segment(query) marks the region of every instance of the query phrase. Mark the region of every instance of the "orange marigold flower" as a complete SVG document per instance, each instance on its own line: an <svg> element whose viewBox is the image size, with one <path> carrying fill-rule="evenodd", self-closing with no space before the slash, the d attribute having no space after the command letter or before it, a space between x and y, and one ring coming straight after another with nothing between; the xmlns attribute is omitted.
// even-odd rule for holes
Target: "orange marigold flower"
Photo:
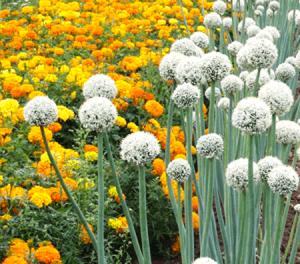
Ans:
<svg viewBox="0 0 300 264"><path fill-rule="evenodd" d="M26 262L24 258L22 258L15 256L10 256L6 258L5 258L3 262L1 263L4 264L28 264L27 260Z"/></svg>
<svg viewBox="0 0 300 264"><path fill-rule="evenodd" d="M194 211L194 212L198 212L198 197L197 196L193 196L192 199L192 207Z"/></svg>
<svg viewBox="0 0 300 264"><path fill-rule="evenodd" d="M158 102L155 100L149 100L145 105L145 107L144 105L146 111L154 117L159 117L163 114L164 110L163 106Z"/></svg>
<svg viewBox="0 0 300 264"><path fill-rule="evenodd" d="M86 230L82 224L80 226L80 232L79 236L80 240L84 243L92 243L92 242ZM92 225L88 224L88 225L93 232L93 228Z"/></svg>
<svg viewBox="0 0 300 264"><path fill-rule="evenodd" d="M56 122L54 122L54 123L50 125L47 127L50 131L54 133L60 131L62 129L62 125L60 123Z"/></svg>
<svg viewBox="0 0 300 264"><path fill-rule="evenodd" d="M172 247L173 252L177 254L180 250L180 237L178 236L177 235L176 240L172 245L171 247Z"/></svg>
<svg viewBox="0 0 300 264"><path fill-rule="evenodd" d="M165 167L165 163L162 159L158 158L154 159L154 160L152 164L154 169L152 173L155 175L158 174L156 175L161 175L164 171L165 173L166 168Z"/></svg>
<svg viewBox="0 0 300 264"><path fill-rule="evenodd" d="M41 247L35 251L35 258L39 261L43 263L49 264L54 262L60 260L61 257L59 251L53 247L51 246L44 246L42 247Z"/></svg>
<svg viewBox="0 0 300 264"><path fill-rule="evenodd" d="M63 55L64 53L64 49L60 48L54 48L53 53L57 55Z"/></svg>
<svg viewBox="0 0 300 264"><path fill-rule="evenodd" d="M96 146L90 145L85 145L84 150L85 154L87 152L93 151L94 152L98 152L98 148Z"/></svg>

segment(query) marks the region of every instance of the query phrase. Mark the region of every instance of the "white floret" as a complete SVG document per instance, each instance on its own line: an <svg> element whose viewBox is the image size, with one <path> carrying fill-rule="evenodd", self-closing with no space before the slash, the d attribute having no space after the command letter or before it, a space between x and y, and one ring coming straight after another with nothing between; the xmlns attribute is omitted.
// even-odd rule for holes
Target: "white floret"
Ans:
<svg viewBox="0 0 300 264"><path fill-rule="evenodd" d="M295 122L287 120L282 120L276 123L276 142L284 144L294 144L299 142L300 140L300 126Z"/></svg>
<svg viewBox="0 0 300 264"><path fill-rule="evenodd" d="M291 56L287 58L286 57L285 63L288 63L294 67L297 67L297 59L295 57Z"/></svg>
<svg viewBox="0 0 300 264"><path fill-rule="evenodd" d="M213 133L209 133L211 134L204 135L199 138L196 145L197 153L201 156L209 159L214 157L218 158L222 153L224 149L223 139L220 135Z"/></svg>
<svg viewBox="0 0 300 264"><path fill-rule="evenodd" d="M219 27L222 23L222 19L220 15L219 14L215 12L212 12L208 14L204 17L204 24L207 28L211 29L215 29Z"/></svg>
<svg viewBox="0 0 300 264"><path fill-rule="evenodd" d="M270 33L266 31L263 30L259 32L255 37L259 39L267 39L272 42L274 41L273 37L272 37L271 33Z"/></svg>
<svg viewBox="0 0 300 264"><path fill-rule="evenodd" d="M247 34L247 30L249 26L254 25L256 24L254 20L252 18L248 17L246 17L245 22L244 29ZM242 32L243 28L243 21L242 21L238 24L238 28L239 32Z"/></svg>
<svg viewBox="0 0 300 264"><path fill-rule="evenodd" d="M288 20L289 22L293 22L294 18L297 18L295 17L299 16L300 12L299 10L291 10L288 14Z"/></svg>
<svg viewBox="0 0 300 264"><path fill-rule="evenodd" d="M295 69L291 64L287 63L283 63L277 66L275 73L276 77L281 81L286 83L290 81L295 75L296 73Z"/></svg>
<svg viewBox="0 0 300 264"><path fill-rule="evenodd" d="M185 83L181 85L178 85L173 93L171 98L173 99L175 104L178 108L182 108L185 109L191 107L196 104L199 100L200 96L200 90L195 86L189 83Z"/></svg>
<svg viewBox="0 0 300 264"><path fill-rule="evenodd" d="M228 29L232 28L232 18L228 17L224 17L226 18L223 18L223 24L224 30L230 30Z"/></svg>
<svg viewBox="0 0 300 264"><path fill-rule="evenodd" d="M261 30L261 28L260 27L255 25L252 25L248 27L247 32L247 36L250 38L256 36Z"/></svg>
<svg viewBox="0 0 300 264"><path fill-rule="evenodd" d="M232 6L234 11L239 12L243 12L244 10L245 3L244 0L232 0Z"/></svg>
<svg viewBox="0 0 300 264"><path fill-rule="evenodd" d="M256 79L257 78L258 70L255 70L248 74L248 75L246 78L246 86L248 91L254 91ZM258 81L258 89L256 90L259 90L259 88L270 81L270 77L267 71L263 69L260 71L260 75Z"/></svg>
<svg viewBox="0 0 300 264"><path fill-rule="evenodd" d="M184 59L186 57L182 54L177 52L172 52L163 57L159 65L159 68L160 76L164 79L168 81L174 81L175 79L176 69L180 61Z"/></svg>
<svg viewBox="0 0 300 264"><path fill-rule="evenodd" d="M189 161L187 161L183 159L176 159L169 163L169 164L166 171L168 177L169 177L179 183L185 182L191 175L191 168L188 162Z"/></svg>
<svg viewBox="0 0 300 264"><path fill-rule="evenodd" d="M243 69L244 70L248 69L249 65L247 55L249 51L249 46L247 45L245 45L238 53L236 57L236 61L239 67Z"/></svg>
<svg viewBox="0 0 300 264"><path fill-rule="evenodd" d="M206 257L202 257L197 259L191 264L218 264L217 262L210 258Z"/></svg>
<svg viewBox="0 0 300 264"><path fill-rule="evenodd" d="M272 169L283 165L282 161L277 158L277 157L268 156L262 159L258 162L259 172L260 173L261 181L265 181L266 182L269 176L269 174Z"/></svg>
<svg viewBox="0 0 300 264"><path fill-rule="evenodd" d="M209 43L209 39L207 35L205 33L201 32L196 32L192 34L190 38L199 48L206 49L208 47Z"/></svg>
<svg viewBox="0 0 300 264"><path fill-rule="evenodd" d="M262 17L263 15L262 11L258 10L255 10L254 13L254 15L258 17Z"/></svg>
<svg viewBox="0 0 300 264"><path fill-rule="evenodd" d="M203 51L198 47L195 45L193 41L187 38L183 38L175 41L171 46L170 51L173 52L177 52L182 54L186 56L196 56L200 57L203 55Z"/></svg>
<svg viewBox="0 0 300 264"><path fill-rule="evenodd" d="M300 204L298 204L294 206L294 210L299 213L300 213Z"/></svg>
<svg viewBox="0 0 300 264"><path fill-rule="evenodd" d="M280 33L276 27L271 26L267 26L261 31L266 31L270 33L272 36L274 41L275 41L280 38Z"/></svg>
<svg viewBox="0 0 300 264"><path fill-rule="evenodd" d="M261 11L262 12L263 12L265 8L264 7L263 5L258 5L257 8L257 10Z"/></svg>
<svg viewBox="0 0 300 264"><path fill-rule="evenodd" d="M277 11L273 12L275 11L272 11L269 7L266 12L267 17L270 18L271 18L277 14Z"/></svg>
<svg viewBox="0 0 300 264"><path fill-rule="evenodd" d="M245 84L246 80L246 79L249 74L249 72L247 71L242 71L239 76L239 77Z"/></svg>
<svg viewBox="0 0 300 264"><path fill-rule="evenodd" d="M244 84L242 80L237 76L235 75L227 75L221 82L221 89L225 92L231 94L235 93L243 88Z"/></svg>
<svg viewBox="0 0 300 264"><path fill-rule="evenodd" d="M215 87L215 101L217 101L221 96L221 92L219 88ZM205 95L208 100L210 100L211 94L211 87L208 87L205 92Z"/></svg>
<svg viewBox="0 0 300 264"><path fill-rule="evenodd" d="M228 51L234 56L238 55L237 54L243 46L243 44L238 41L234 41L228 45Z"/></svg>
<svg viewBox="0 0 300 264"><path fill-rule="evenodd" d="M227 5L226 4L226 3L221 0L218 0L214 2L213 7L212 7L214 12L218 13L219 15L223 15L225 13Z"/></svg>
<svg viewBox="0 0 300 264"><path fill-rule="evenodd" d="M273 11L275 12L276 11L280 8L280 3L276 1L272 1L270 2L268 7Z"/></svg>
<svg viewBox="0 0 300 264"><path fill-rule="evenodd" d="M217 105L220 109L225 111L228 112L229 110L230 105L230 101L229 98L225 97L222 97L219 101Z"/></svg>

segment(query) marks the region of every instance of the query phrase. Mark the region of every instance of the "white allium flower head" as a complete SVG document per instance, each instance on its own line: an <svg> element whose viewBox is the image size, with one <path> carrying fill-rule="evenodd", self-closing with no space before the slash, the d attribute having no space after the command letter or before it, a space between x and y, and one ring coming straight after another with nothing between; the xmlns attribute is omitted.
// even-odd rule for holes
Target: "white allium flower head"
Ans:
<svg viewBox="0 0 300 264"><path fill-rule="evenodd" d="M264 4L267 4L271 1L269 0L263 0L264 2Z"/></svg>
<svg viewBox="0 0 300 264"><path fill-rule="evenodd" d="M247 32L247 36L250 38L256 36L261 30L261 28L260 27L255 25L252 25L248 27Z"/></svg>
<svg viewBox="0 0 300 264"><path fill-rule="evenodd" d="M300 204L298 204L294 206L294 210L299 213L300 213Z"/></svg>
<svg viewBox="0 0 300 264"><path fill-rule="evenodd" d="M273 12L269 7L266 12L267 17L270 18L271 18L277 14L277 11Z"/></svg>
<svg viewBox="0 0 300 264"><path fill-rule="evenodd" d="M244 0L232 0L232 5L234 12L236 9L236 12L243 12L244 10L245 3Z"/></svg>
<svg viewBox="0 0 300 264"><path fill-rule="evenodd" d="M28 102L25 106L23 112L25 120L30 126L39 126L46 127L50 125L55 122L58 118L58 111L57 106L53 100L52 100L47 96L37 96Z"/></svg>
<svg viewBox="0 0 300 264"><path fill-rule="evenodd" d="M263 12L265 8L264 7L263 5L258 5L257 8L257 10L261 11L262 12Z"/></svg>
<svg viewBox="0 0 300 264"><path fill-rule="evenodd" d="M197 259L191 264L218 264L217 262L212 259L208 257L202 257Z"/></svg>
<svg viewBox="0 0 300 264"><path fill-rule="evenodd" d="M271 170L267 181L269 186L272 191L273 192L279 195L287 195L292 193L298 189L299 182L299 178L297 173L296 172L292 167L284 166L280 166Z"/></svg>
<svg viewBox="0 0 300 264"><path fill-rule="evenodd" d="M282 161L276 157L268 156L264 158L260 160L259 160L258 164L260 176L262 181L267 181L269 174L272 169L276 167L281 166L283 165Z"/></svg>
<svg viewBox="0 0 300 264"><path fill-rule="evenodd" d="M300 13L300 11L298 10L291 10L288 14L288 20L289 22L293 22L294 16L295 14L295 19Z"/></svg>
<svg viewBox="0 0 300 264"><path fill-rule="evenodd" d="M239 52L242 47L243 49L243 44L238 41L234 41L228 45L228 51L234 56L236 56L238 52Z"/></svg>
<svg viewBox="0 0 300 264"><path fill-rule="evenodd" d="M221 89L225 92L231 94L235 93L243 88L244 84L242 80L237 76L235 75L227 75L221 82Z"/></svg>
<svg viewBox="0 0 300 264"><path fill-rule="evenodd" d="M252 91L253 91L255 87L255 83L257 76L258 70L255 70L250 73L249 74L246 78L246 84L247 90ZM260 74L258 82L258 89L262 86L270 81L270 77L267 71L263 69L262 69L260 73Z"/></svg>
<svg viewBox="0 0 300 264"><path fill-rule="evenodd" d="M300 127L296 122L287 120L282 120L276 123L276 142L284 144L294 144L299 142L300 140Z"/></svg>
<svg viewBox="0 0 300 264"><path fill-rule="evenodd" d="M255 134L259 134L263 132L271 126L272 120L270 108L262 101L257 98L249 97L241 100L237 105L233 112L232 118L232 122L233 126L239 129L243 132L251 135Z"/></svg>
<svg viewBox="0 0 300 264"><path fill-rule="evenodd" d="M285 63L289 63L291 65L295 67L297 67L297 59L295 57L291 56L287 58L286 57Z"/></svg>
<svg viewBox="0 0 300 264"><path fill-rule="evenodd" d="M295 19L295 23L296 25L300 25L300 15L297 15Z"/></svg>
<svg viewBox="0 0 300 264"><path fill-rule="evenodd" d="M272 36L274 41L275 41L280 38L280 33L276 27L271 26L267 26L261 31L266 31L270 33Z"/></svg>
<svg viewBox="0 0 300 264"><path fill-rule="evenodd" d="M249 74L249 72L247 71L242 71L239 76L239 77L245 84L246 80L246 79Z"/></svg>
<svg viewBox="0 0 300 264"><path fill-rule="evenodd" d="M268 7L273 11L275 12L276 11L280 8L280 3L276 1L272 1L270 2Z"/></svg>
<svg viewBox="0 0 300 264"><path fill-rule="evenodd" d="M269 40L264 38L262 39L258 39L250 45L249 45L247 57L248 62L252 67L257 68L270 68L276 61L278 56L278 52L277 47Z"/></svg>
<svg viewBox="0 0 300 264"><path fill-rule="evenodd" d="M269 82L260 88L258 95L259 99L263 101L270 107L272 115L273 114L277 114L275 115L281 116L287 113L291 108L294 102L294 98L292 94L292 92L289 86L288 87L285 83L278 81L271 81Z"/></svg>
<svg viewBox="0 0 300 264"><path fill-rule="evenodd" d="M213 7L212 7L214 12L218 13L219 15L223 15L225 13L227 5L226 4L226 3L221 0L218 0L214 2Z"/></svg>
<svg viewBox="0 0 300 264"><path fill-rule="evenodd" d="M232 26L232 18L228 17L224 17L226 18L223 18L223 24L224 30L229 30Z"/></svg>
<svg viewBox="0 0 300 264"><path fill-rule="evenodd" d="M210 13L206 15L205 14L204 20L204 24L207 28L211 29L215 29L219 27L222 23L222 19L220 15L219 14L215 12L212 12Z"/></svg>
<svg viewBox="0 0 300 264"><path fill-rule="evenodd" d="M197 103L200 97L200 90L195 86L189 83L185 83L181 85L179 85L177 86L173 93L171 98L173 99L178 108L182 108L185 109L191 107Z"/></svg>
<svg viewBox="0 0 300 264"><path fill-rule="evenodd" d="M201 156L207 158L211 158L215 157L218 158L222 153L224 149L223 139L220 135L213 133L209 133L209 134L201 136L198 140L196 145L197 153Z"/></svg>
<svg viewBox="0 0 300 264"><path fill-rule="evenodd" d="M173 180L174 180L179 183L185 182L191 175L191 169L190 165L187 160L181 159L176 159L169 163L169 164L166 171L167 175Z"/></svg>
<svg viewBox="0 0 300 264"><path fill-rule="evenodd" d="M252 18L248 17L246 17L245 22L245 24L244 29L247 34L247 30L249 26L254 25L256 24L254 20ZM242 32L243 26L243 21L242 21L238 24L238 28L239 32Z"/></svg>
<svg viewBox="0 0 300 264"><path fill-rule="evenodd" d="M116 108L112 102L108 99L104 97L94 97L89 99L83 103L79 110L79 117L80 121L84 128L89 131L104 132L108 131L112 128L117 117L117 112Z"/></svg>
<svg viewBox="0 0 300 264"><path fill-rule="evenodd" d="M120 154L122 159L126 161L134 164L138 166L143 166L148 163L152 162L160 153L160 146L158 141L155 136L150 133L142 131L134 132L134 133L130 134L123 139L121 143L121 150Z"/></svg>
<svg viewBox="0 0 300 264"><path fill-rule="evenodd" d="M214 82L219 81L229 74L232 68L232 66L231 62L227 56L221 53L212 51L206 54L201 58L202 70L205 77L208 82Z"/></svg>
<svg viewBox="0 0 300 264"><path fill-rule="evenodd" d="M263 15L262 11L261 11L257 9L257 10L254 11L254 15L258 17L262 17Z"/></svg>
<svg viewBox="0 0 300 264"><path fill-rule="evenodd" d="M225 111L228 112L229 110L230 105L230 101L229 98L225 97L222 97L219 101L217 105L220 109Z"/></svg>
<svg viewBox="0 0 300 264"><path fill-rule="evenodd" d="M264 1L262 0L256 0L255 4L258 6L259 5L263 5L264 3Z"/></svg>
<svg viewBox="0 0 300 264"><path fill-rule="evenodd" d="M84 83L83 90L83 94L86 100L95 97L104 97L110 100L116 98L117 92L118 92L116 84L114 80L110 77L106 75L102 74L97 74L92 76Z"/></svg>
<svg viewBox="0 0 300 264"><path fill-rule="evenodd" d="M277 66L275 73L276 77L281 81L286 83L290 81L295 75L296 73L295 69L291 64L287 63L283 63Z"/></svg>
<svg viewBox="0 0 300 264"><path fill-rule="evenodd" d="M246 191L248 188L248 159L246 158L240 158L228 164L225 175L227 185L235 190L240 191ZM253 163L253 183L255 187L258 184L260 180L260 176L258 166L254 161Z"/></svg>
<svg viewBox="0 0 300 264"><path fill-rule="evenodd" d="M183 38L175 41L171 46L170 51L173 52L177 52L182 54L186 56L200 56L200 58L203 54L203 51L196 46L193 41L187 38Z"/></svg>
<svg viewBox="0 0 300 264"><path fill-rule="evenodd" d="M175 76L177 80L181 83L190 83L194 85L196 85L205 84L206 82L202 67L202 61L199 57L191 56L192 57L187 57L179 62L179 63L176 69L176 73Z"/></svg>
<svg viewBox="0 0 300 264"><path fill-rule="evenodd" d="M206 49L208 47L209 43L209 38L205 33L201 32L196 32L192 34L190 38L199 48Z"/></svg>
<svg viewBox="0 0 300 264"><path fill-rule="evenodd" d="M249 51L249 46L247 45L245 45L238 53L236 57L236 61L239 67L243 69L244 70L246 70L249 66L247 55Z"/></svg>
<svg viewBox="0 0 300 264"><path fill-rule="evenodd" d="M186 57L182 54L177 52L172 52L163 57L159 65L159 68L160 76L164 79L168 81L174 81L175 79L176 69L180 61L184 59Z"/></svg>
<svg viewBox="0 0 300 264"><path fill-rule="evenodd" d="M298 68L300 68L300 51L299 51L296 56L297 69Z"/></svg>
<svg viewBox="0 0 300 264"><path fill-rule="evenodd" d="M215 87L215 101L217 101L221 96L221 92L219 88ZM205 92L205 95L208 100L210 100L211 94L211 87L208 87Z"/></svg>
<svg viewBox="0 0 300 264"><path fill-rule="evenodd" d="M270 33L266 31L263 30L259 32L255 37L258 39L267 39L272 42L274 41L273 37L272 37L271 33Z"/></svg>

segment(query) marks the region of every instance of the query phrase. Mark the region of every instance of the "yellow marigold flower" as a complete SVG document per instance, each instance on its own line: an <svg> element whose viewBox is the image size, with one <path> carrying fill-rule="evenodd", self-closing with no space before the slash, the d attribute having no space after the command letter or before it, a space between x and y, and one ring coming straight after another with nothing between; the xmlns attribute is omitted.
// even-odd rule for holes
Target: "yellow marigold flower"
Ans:
<svg viewBox="0 0 300 264"><path fill-rule="evenodd" d="M108 192L111 198L115 198L119 196L118 195L116 187L112 186L110 186L110 190L109 188Z"/></svg>
<svg viewBox="0 0 300 264"><path fill-rule="evenodd" d="M13 217L9 214L5 214L0 218L4 221L10 221L12 218Z"/></svg>
<svg viewBox="0 0 300 264"><path fill-rule="evenodd" d="M86 152L84 155L86 160L89 161L96 161L98 157L98 153L93 151L88 151L90 152Z"/></svg>
<svg viewBox="0 0 300 264"><path fill-rule="evenodd" d="M128 224L127 220L125 216L123 217L122 216L118 217L118 220L121 221L122 225L119 229L116 230L116 232L117 234L122 233L126 233L128 230Z"/></svg>
<svg viewBox="0 0 300 264"><path fill-rule="evenodd" d="M191 146L192 155L195 155L197 152L195 147L193 146Z"/></svg>
<svg viewBox="0 0 300 264"><path fill-rule="evenodd" d="M41 247L35 251L35 258L40 262L48 264L52 263L56 261L60 260L61 257L59 251L52 246L45 246Z"/></svg>
<svg viewBox="0 0 300 264"><path fill-rule="evenodd" d="M36 97L39 96L46 96L43 92L39 91L35 91L31 92L28 96L30 100L31 100Z"/></svg>
<svg viewBox="0 0 300 264"><path fill-rule="evenodd" d="M50 74L46 75L46 76L44 80L47 81L54 83L55 82L59 79L58 78L55 74Z"/></svg>
<svg viewBox="0 0 300 264"><path fill-rule="evenodd" d="M0 175L0 187L2 185L3 181L3 175Z"/></svg>
<svg viewBox="0 0 300 264"><path fill-rule="evenodd" d="M70 95L71 100L74 100L75 99L77 95L76 91L73 91Z"/></svg>
<svg viewBox="0 0 300 264"><path fill-rule="evenodd" d="M51 151L51 153L56 163L61 163L62 165L65 161L65 158L63 154L58 152ZM46 151L45 153L40 156L40 160L43 162L46 162L51 163L50 159Z"/></svg>
<svg viewBox="0 0 300 264"><path fill-rule="evenodd" d="M115 124L121 127L125 127L127 123L125 119L125 118L118 116L117 115L117 120L116 118Z"/></svg>
<svg viewBox="0 0 300 264"><path fill-rule="evenodd" d="M66 73L68 73L70 70L68 66L66 65L62 65L60 68L60 72L61 74Z"/></svg>
<svg viewBox="0 0 300 264"><path fill-rule="evenodd" d="M185 159L186 161L186 155L182 154L177 154L179 155L176 155L174 159Z"/></svg>
<svg viewBox="0 0 300 264"><path fill-rule="evenodd" d="M13 99L7 99L0 101L0 115L5 118L12 117L12 114L16 112L18 110L19 106L19 104L17 100Z"/></svg>
<svg viewBox="0 0 300 264"><path fill-rule="evenodd" d="M80 164L79 160L74 160L75 159L71 160L68 160L66 164L67 167L71 170L76 170L80 169Z"/></svg>
<svg viewBox="0 0 300 264"><path fill-rule="evenodd" d="M34 193L30 199L30 201L34 203L34 205L40 208L42 208L44 205L47 206L52 202L52 200L49 194L45 193L43 193L37 192L39 193Z"/></svg>
<svg viewBox="0 0 300 264"><path fill-rule="evenodd" d="M108 226L116 230L121 228L122 226L122 221L118 219L116 219L110 218L108 221Z"/></svg>
<svg viewBox="0 0 300 264"><path fill-rule="evenodd" d="M53 53L57 55L63 55L64 53L64 49L60 48L54 48Z"/></svg>
<svg viewBox="0 0 300 264"><path fill-rule="evenodd" d="M86 179L80 178L79 177L78 184L79 188L92 189L95 185L94 181L87 178Z"/></svg>
<svg viewBox="0 0 300 264"><path fill-rule="evenodd" d="M144 105L146 111L150 114L155 117L159 117L163 114L164 110L163 106L158 102L155 100L149 100L145 105L145 107Z"/></svg>
<svg viewBox="0 0 300 264"><path fill-rule="evenodd" d="M30 132L28 134L28 141L32 143L38 143L43 145L43 140L40 128L36 126L30 128ZM51 141L53 135L51 131L49 129L45 128L45 130L46 138L48 142Z"/></svg>
<svg viewBox="0 0 300 264"><path fill-rule="evenodd" d="M60 105L58 107L57 105L58 111L58 118L59 118L65 121L69 119L72 119L75 115L73 111L64 106Z"/></svg>
<svg viewBox="0 0 300 264"><path fill-rule="evenodd" d="M2 68L7 69L11 68L11 62L7 59L3 59L1 60L0 60Z"/></svg>
<svg viewBox="0 0 300 264"><path fill-rule="evenodd" d="M15 256L10 256L6 258L5 258L3 262L1 263L4 264L28 264L28 262L23 258Z"/></svg>
<svg viewBox="0 0 300 264"><path fill-rule="evenodd" d="M11 239L10 243L11 243L9 250L10 254L19 257L24 258L27 253L28 253L29 249L28 245L25 241L21 239L15 238L16 239Z"/></svg>
<svg viewBox="0 0 300 264"><path fill-rule="evenodd" d="M168 23L169 21L169 24L174 25L178 24L178 20L173 18L169 19Z"/></svg>
<svg viewBox="0 0 300 264"><path fill-rule="evenodd" d="M65 184L72 190L76 190L78 186L78 184L74 179L67 177L65 177L64 180ZM60 188L62 188L61 184L58 180L57 185L57 187Z"/></svg>
<svg viewBox="0 0 300 264"><path fill-rule="evenodd" d="M0 159L0 165L7 163L8 160L6 159Z"/></svg>
<svg viewBox="0 0 300 264"><path fill-rule="evenodd" d="M135 123L131 122L127 124L127 128L129 128L132 133L139 131L139 128Z"/></svg>
<svg viewBox="0 0 300 264"><path fill-rule="evenodd" d="M206 34L207 32L205 27L203 26L199 26L197 27L197 31L198 31L202 32Z"/></svg>

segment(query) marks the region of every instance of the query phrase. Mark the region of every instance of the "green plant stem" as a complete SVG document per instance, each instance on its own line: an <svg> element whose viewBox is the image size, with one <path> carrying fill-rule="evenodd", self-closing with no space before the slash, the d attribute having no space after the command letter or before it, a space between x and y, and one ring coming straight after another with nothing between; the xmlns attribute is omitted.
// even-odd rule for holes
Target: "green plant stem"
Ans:
<svg viewBox="0 0 300 264"><path fill-rule="evenodd" d="M106 262L105 258L104 241L104 183L103 162L103 133L98 133L98 215L97 242L98 240L99 253L98 264L105 264Z"/></svg>
<svg viewBox="0 0 300 264"><path fill-rule="evenodd" d="M179 225L179 230L180 244L181 252L182 264L187 264L186 259L186 245L185 247L186 239L185 234L181 225ZM181 193L181 185L182 184L178 183L177 188L178 206L178 218L181 219L182 217L182 210Z"/></svg>
<svg viewBox="0 0 300 264"><path fill-rule="evenodd" d="M89 226L83 214L78 205L74 199L63 179L63 178L51 153L45 134L44 127L40 126L42 127L40 127L44 143L48 156L60 182L62 187L71 203L74 209L78 215L80 220L81 221L89 236L95 249L97 253L98 251L98 245L95 236Z"/></svg>
<svg viewBox="0 0 300 264"><path fill-rule="evenodd" d="M300 146L299 142L297 143L296 144L294 151L294 156L292 164L292 167L295 169L297 159L298 153L297 155L297 151L299 148L299 144Z"/></svg>
<svg viewBox="0 0 300 264"><path fill-rule="evenodd" d="M260 75L261 71L260 67L257 72L257 74L255 82L254 92L254 96L257 96L258 86Z"/></svg>
<svg viewBox="0 0 300 264"><path fill-rule="evenodd" d="M272 117L271 135L271 152L269 152L273 155L271 156L276 156L276 114L273 114Z"/></svg>
<svg viewBox="0 0 300 264"><path fill-rule="evenodd" d="M300 218L298 218L297 228L295 236L293 245L292 250L290 256L289 263L287 264L294 264L295 262L295 260L296 256L299 243L300 237Z"/></svg>
<svg viewBox="0 0 300 264"><path fill-rule="evenodd" d="M140 227L141 231L142 245L144 257L144 264L151 264L151 260L150 247L148 233L147 216L147 212L146 191L146 185L145 170L145 166L141 166L137 169L139 169L139 203L140 209L139 207L140 217Z"/></svg>
<svg viewBox="0 0 300 264"><path fill-rule="evenodd" d="M210 29L210 37L209 46L209 50L210 52L214 50L215 43L214 42L214 32L215 30L214 29Z"/></svg>
<svg viewBox="0 0 300 264"><path fill-rule="evenodd" d="M181 8L181 11L183 18L186 28L188 34L190 37L190 33L186 19L183 9L183 6L181 0L178 0L178 2Z"/></svg>
<svg viewBox="0 0 300 264"><path fill-rule="evenodd" d="M211 85L211 94L210 98L209 113L209 123L208 125L209 133L213 133L214 131L214 113L215 97L215 82L212 82Z"/></svg>
<svg viewBox="0 0 300 264"><path fill-rule="evenodd" d="M105 133L105 143L110 164L112 172L119 198L120 198L122 208L126 218L128 225L131 237L132 237L133 244L139 263L144 263L144 258L138 241L137 237L129 211L125 199L124 199L122 190L120 185L115 166L114 160L109 141L109 138L107 133Z"/></svg>
<svg viewBox="0 0 300 264"><path fill-rule="evenodd" d="M245 226L247 219L245 216L246 216L247 198L245 190L240 193L239 212L238 216L239 218L239 223L238 240L237 255L236 264L241 263L241 259L243 254L244 249L245 251L245 246L246 236L245 238L246 232Z"/></svg>

